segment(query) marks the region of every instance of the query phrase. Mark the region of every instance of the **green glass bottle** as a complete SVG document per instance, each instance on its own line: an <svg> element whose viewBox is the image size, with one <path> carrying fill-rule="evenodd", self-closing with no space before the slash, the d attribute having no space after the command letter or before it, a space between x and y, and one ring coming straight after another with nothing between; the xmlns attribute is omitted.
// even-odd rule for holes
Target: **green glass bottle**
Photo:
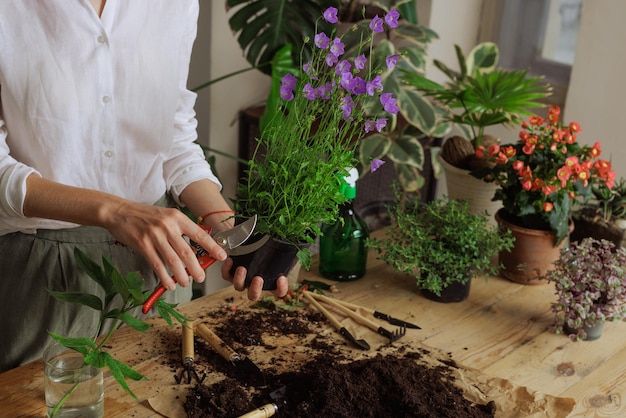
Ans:
<svg viewBox="0 0 626 418"><path fill-rule="evenodd" d="M366 271L367 251L365 242L369 235L367 226L363 219L354 211L353 200L356 196L356 181L358 177L358 171L353 167L342 185L342 192L348 200L340 206L338 220L333 224L322 224L322 235L320 239L320 257L319 272L323 277L339 281L351 281L363 277Z"/></svg>

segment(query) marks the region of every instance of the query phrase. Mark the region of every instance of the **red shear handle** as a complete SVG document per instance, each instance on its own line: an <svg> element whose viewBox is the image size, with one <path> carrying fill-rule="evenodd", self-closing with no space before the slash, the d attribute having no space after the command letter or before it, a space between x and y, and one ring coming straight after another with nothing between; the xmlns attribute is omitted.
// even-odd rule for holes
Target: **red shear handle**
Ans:
<svg viewBox="0 0 626 418"><path fill-rule="evenodd" d="M143 305L142 310L144 314L148 313L159 298L164 294L167 289L160 283L153 292L146 300ZM204 250L196 244L191 245L195 247L198 255L198 261L202 269L206 269L216 261L213 257L212 257ZM208 233L211 233L211 228L202 225L198 225ZM177 280L172 276L175 282ZM188 270L185 271L189 274Z"/></svg>

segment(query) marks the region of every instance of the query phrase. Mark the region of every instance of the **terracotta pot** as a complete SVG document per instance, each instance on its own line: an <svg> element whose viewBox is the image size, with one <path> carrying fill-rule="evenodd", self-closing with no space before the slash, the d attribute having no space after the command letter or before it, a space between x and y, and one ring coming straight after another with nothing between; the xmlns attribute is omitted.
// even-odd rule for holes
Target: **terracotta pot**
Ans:
<svg viewBox="0 0 626 418"><path fill-rule="evenodd" d="M489 217L489 221L492 225L496 224L494 217L495 213L503 206L501 202L492 200L498 187L493 183L488 183L476 178L471 175L469 170L461 169L450 164L438 155L438 159L444 170L445 174L448 198L458 200L468 200L471 214L483 215L486 211Z"/></svg>
<svg viewBox="0 0 626 418"><path fill-rule="evenodd" d="M495 216L496 221L501 227L511 230L515 240L513 248L509 251L500 251L499 256L499 261L503 266L500 274L505 278L518 283L529 285L547 284L547 281L542 278L548 270L553 267L553 262L559 258L561 249L569 245L569 239L564 239L557 247L555 233L547 230L530 229L516 225L504 209L500 209Z"/></svg>
<svg viewBox="0 0 626 418"><path fill-rule="evenodd" d="M272 290L276 289L276 280L282 275L288 276L290 272L296 265L298 260L297 255L299 248L308 248L310 244L301 244L298 248L292 244L273 237L271 237L263 246L252 253L243 255L231 256L234 262L230 274L234 274L235 269L239 266L243 266L247 268L246 283L247 287L254 276L262 276L264 280L263 290ZM255 236L250 240L250 244L262 237Z"/></svg>
<svg viewBox="0 0 626 418"><path fill-rule="evenodd" d="M431 300L444 303L459 302L463 301L467 299L469 295L471 284L471 278L466 283L456 282L452 283L442 290L440 295L435 294L435 293L425 289L422 289L422 294L427 298Z"/></svg>

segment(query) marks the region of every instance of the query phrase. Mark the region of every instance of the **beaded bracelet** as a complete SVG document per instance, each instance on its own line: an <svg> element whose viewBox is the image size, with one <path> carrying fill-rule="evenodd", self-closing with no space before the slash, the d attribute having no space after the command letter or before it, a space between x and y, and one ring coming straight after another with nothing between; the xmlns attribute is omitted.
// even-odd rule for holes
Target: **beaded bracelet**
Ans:
<svg viewBox="0 0 626 418"><path fill-rule="evenodd" d="M226 213L234 214L234 211L232 210L219 210L217 211L212 211L205 214L197 218L197 223L200 224L207 218L210 216L217 214Z"/></svg>

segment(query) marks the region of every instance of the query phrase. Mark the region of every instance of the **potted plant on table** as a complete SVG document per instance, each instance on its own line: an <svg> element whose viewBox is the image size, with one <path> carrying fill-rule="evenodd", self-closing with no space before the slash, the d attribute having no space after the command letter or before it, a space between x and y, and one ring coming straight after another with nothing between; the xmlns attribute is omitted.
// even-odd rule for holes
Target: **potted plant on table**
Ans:
<svg viewBox="0 0 626 418"><path fill-rule="evenodd" d="M144 281L137 272L131 272L124 276L105 257L101 267L79 250L75 248L74 255L77 263L102 290L102 296L70 291L48 291L58 301L82 305L100 312L100 321L92 336L84 337L68 337L49 332L56 343L48 348L44 354L44 370L46 381L45 393L48 417L66 416L67 413L100 417L104 416L102 369L107 367L117 382L128 394L137 399L127 384L126 379L137 380L146 379L143 375L129 366L117 360L104 349L113 332L122 324L141 332L147 331L150 325L134 316L133 312L137 311L150 294L142 291ZM175 306L160 299L155 303L160 316L171 326L174 319L183 324L189 320L175 310ZM109 330L101 336L105 324Z"/></svg>
<svg viewBox="0 0 626 418"><path fill-rule="evenodd" d="M592 146L577 143L577 135L582 129L576 121L564 125L560 120L560 107L551 106L546 117L532 116L522 123L517 143L502 145L494 144L487 149L483 146L478 147L475 154L485 162L485 166L471 171L474 176L487 182L494 183L497 187L493 199L502 201L503 207L496 214L496 219L500 225L512 230L516 240L512 252L500 252L500 260L504 266L502 274L510 280L526 284L541 284L546 282L542 277L559 255L560 249L566 245L571 226L570 216L574 199L588 199L593 186L604 185L609 188L613 187L615 176L610 163L599 158L601 153L599 141Z"/></svg>
<svg viewBox="0 0 626 418"><path fill-rule="evenodd" d="M471 177L469 170L475 168L483 162L475 157L475 151L482 146L488 146L500 140L485 133L487 127L497 125L511 125L517 123L525 115L530 115L530 108L542 106L540 100L550 94L550 87L542 81L541 77L530 76L526 71L511 71L498 68L499 50L494 42L484 42L475 46L466 57L459 46L455 45L459 71L453 70L437 59L433 64L450 79L445 85L441 85L419 74L405 72L404 80L442 105L447 112L445 119L453 123L463 132L463 136L457 135L448 138L444 141L438 160L443 166L446 178L448 197L455 199L465 199L470 201L471 209L474 213L482 213L486 211L493 216L500 205L491 203L491 196L495 190Z"/></svg>
<svg viewBox="0 0 626 418"><path fill-rule="evenodd" d="M424 204L406 198L401 204L391 208L392 225L388 227L386 238L372 238L368 240L368 247L378 251L379 257L398 271L408 274L415 278L417 286L428 298L442 302L460 302L468 297L472 278L481 275L491 275L497 273L499 267L491 261L498 251L512 248L513 240L510 232L498 230L495 226L489 224L485 215L470 214L468 201L452 200L443 197Z"/></svg>
<svg viewBox="0 0 626 418"><path fill-rule="evenodd" d="M573 340L595 340L601 336L602 327L605 322L622 320L626 319L626 248L617 247L609 241L586 238L580 242L562 250L560 256L546 275L546 279L555 284L555 292L559 299L550 306L555 315L552 329L557 333L565 333Z"/></svg>
<svg viewBox="0 0 626 418"><path fill-rule="evenodd" d="M592 237L596 239L606 239L612 242L617 246L626 246L626 179L621 177L611 189L605 183L592 187L592 196L589 200L581 202L575 202L572 214L574 229L570 235L570 242L577 242L587 237Z"/></svg>
<svg viewBox="0 0 626 418"><path fill-rule="evenodd" d="M257 215L256 238L267 234L270 238L268 246L278 250L283 247L293 250L283 271L257 271L249 266L248 279L259 273L265 280L265 288L271 289L280 274L285 274L297 258L303 267L308 268L310 264L310 253L307 248L321 232L321 224L331 224L337 219L339 206L347 199L340 191L341 180L348 175L348 169L356 164L355 151L357 141L368 132L381 130L387 123L386 115L398 113L396 101L392 94L383 91L381 80L362 53L353 59L345 59L343 39L334 32L330 37L321 31L312 40L315 46L311 61L304 63L297 77L290 73L283 75L281 84L279 109L258 138L257 152L250 162L245 178L238 187L237 198L233 203L238 216L245 218ZM263 266L275 267L276 263L260 250L245 259L234 257L236 265L250 262L249 258L261 260ZM377 101L383 105L382 113L372 118L366 117L363 108L370 101ZM324 20L333 23L338 22L336 8L329 8L324 13ZM364 48L371 44L373 37L371 33L363 42ZM397 23L390 17L385 24L392 26Z"/></svg>

